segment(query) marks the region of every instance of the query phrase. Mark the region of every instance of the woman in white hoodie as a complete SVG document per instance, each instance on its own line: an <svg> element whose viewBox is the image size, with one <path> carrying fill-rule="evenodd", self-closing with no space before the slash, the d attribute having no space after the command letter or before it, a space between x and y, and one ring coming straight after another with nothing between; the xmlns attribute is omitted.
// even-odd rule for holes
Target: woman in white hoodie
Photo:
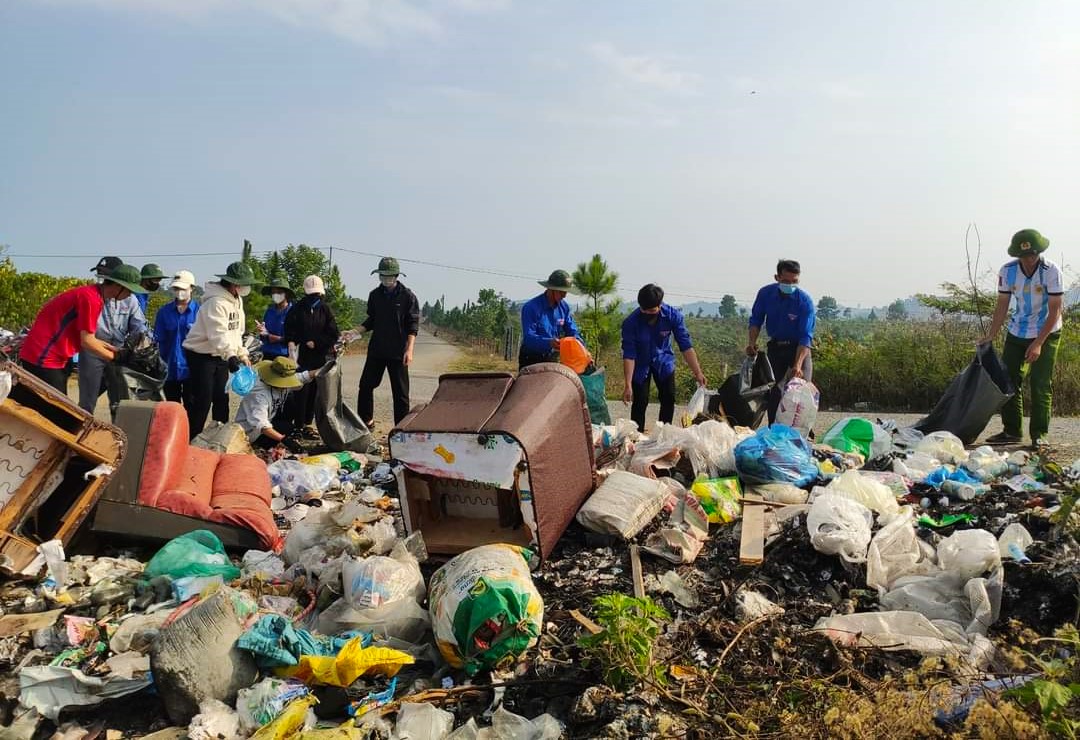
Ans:
<svg viewBox="0 0 1080 740"><path fill-rule="evenodd" d="M257 282L251 268L243 262L234 262L228 266L225 274L216 276L220 281L206 283L199 313L182 345L189 370L189 381L185 386L185 405L188 416L190 437L194 439L203 429L212 404L214 408L214 421L228 423L228 405L226 387L230 374L249 362L243 339L246 323L242 299L251 292L252 286Z"/></svg>

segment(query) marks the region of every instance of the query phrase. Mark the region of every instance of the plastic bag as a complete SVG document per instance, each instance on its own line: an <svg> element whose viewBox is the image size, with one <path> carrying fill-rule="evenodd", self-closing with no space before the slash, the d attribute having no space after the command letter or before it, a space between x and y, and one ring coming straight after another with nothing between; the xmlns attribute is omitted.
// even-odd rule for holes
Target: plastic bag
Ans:
<svg viewBox="0 0 1080 740"><path fill-rule="evenodd" d="M919 452L915 452L902 459L893 459L893 471L915 482L921 483L934 471L941 467L941 461L928 454Z"/></svg>
<svg viewBox="0 0 1080 740"><path fill-rule="evenodd" d="M375 674L393 678L402 667L415 663L411 656L401 651L380 647L364 647L365 637L356 637L349 641L336 656L319 656L303 655L296 666L278 669L279 674L302 681L309 685L327 685L347 688L361 676Z"/></svg>
<svg viewBox="0 0 1080 740"><path fill-rule="evenodd" d="M343 552L357 554L371 548L375 544L371 539L365 541L355 529L356 523L370 523L384 518L384 514L379 510L364 504L356 498L336 508L326 507L315 509L293 527L286 538L283 554L285 561L290 565L299 562L306 551L319 547L323 551L320 559L337 556Z"/></svg>
<svg viewBox="0 0 1080 740"><path fill-rule="evenodd" d="M735 444L752 435L746 430L740 437L730 425L714 420L709 420L691 427L689 431L693 433L697 440L696 453L706 468L696 472L713 478L731 474L736 471L734 452Z"/></svg>
<svg viewBox="0 0 1080 740"><path fill-rule="evenodd" d="M699 415L704 415L708 406L708 401L711 396L715 396L716 392L707 390L704 386L698 386L688 403L685 412L681 418L682 426L687 427L692 426L694 421Z"/></svg>
<svg viewBox="0 0 1080 740"><path fill-rule="evenodd" d="M589 366L593 362L593 358L583 343L575 337L564 337L559 340L559 362L566 366L579 375L585 373Z"/></svg>
<svg viewBox="0 0 1080 740"><path fill-rule="evenodd" d="M955 575L965 581L980 576L986 572L1000 568L1001 560L997 541L991 533L981 529L957 531L939 544L937 550L938 563L942 569Z"/></svg>
<svg viewBox="0 0 1080 740"><path fill-rule="evenodd" d="M477 740L558 740L562 736L563 730L559 723L552 715L545 713L531 720L519 715L512 713L501 706L492 714L492 728L482 728L477 735Z"/></svg>
<svg viewBox="0 0 1080 740"><path fill-rule="evenodd" d="M335 363L332 367L320 374L316 381L316 407L315 420L318 431L324 445L331 451L338 452L347 450L366 454L373 444L373 438L370 431L352 408L345 404L341 390L342 377L340 367Z"/></svg>
<svg viewBox="0 0 1080 740"><path fill-rule="evenodd" d="M970 453L963 466L982 482L988 482L1008 472L1009 466L1007 455L999 453L989 446L981 446Z"/></svg>
<svg viewBox="0 0 1080 740"><path fill-rule="evenodd" d="M925 435L915 448L916 451L930 456L944 463L953 464L960 464L966 461L968 453L960 439L955 435L947 431L936 431Z"/></svg>
<svg viewBox="0 0 1080 740"><path fill-rule="evenodd" d="M820 398L820 394L816 386L809 381L802 378L792 378L785 385L776 413L775 422L799 430L804 436L809 434L816 419Z"/></svg>
<svg viewBox="0 0 1080 740"><path fill-rule="evenodd" d="M345 599L341 598L334 602L320 613L318 621L318 630L325 634L337 634L345 631L354 630L372 634L378 637L395 638L414 644L421 642L431 623L428 611L424 609L413 599L399 599L371 609L355 609Z"/></svg>
<svg viewBox="0 0 1080 740"><path fill-rule="evenodd" d="M807 528L811 538L811 543L817 551L827 554L839 554L845 561L857 563L865 561L868 547L871 539L871 530L873 515L869 509L857 501L835 494L827 493L817 497L813 502L807 515Z"/></svg>
<svg viewBox="0 0 1080 740"><path fill-rule="evenodd" d="M759 352L753 357L746 357L743 361L738 376L739 380L738 385L739 393L743 399L749 400L767 397L776 383L774 372L766 352Z"/></svg>
<svg viewBox="0 0 1080 740"><path fill-rule="evenodd" d="M355 609L371 609L401 599L411 599L421 603L426 593L423 577L416 559L400 541L389 556L371 556L364 558L349 557L344 561L342 574L345 598Z"/></svg>
<svg viewBox="0 0 1080 740"><path fill-rule="evenodd" d="M258 374L253 367L245 365L239 368L231 377L230 386L231 390L237 395L242 397L250 393L258 379Z"/></svg>
<svg viewBox="0 0 1080 740"><path fill-rule="evenodd" d="M611 425L611 419L606 397L606 378L604 369L600 368L589 374L579 374L578 376L584 388L590 417L591 423L601 425Z"/></svg>
<svg viewBox="0 0 1080 740"><path fill-rule="evenodd" d="M283 459L270 463L267 467L272 485L279 488L282 496L288 499L296 499L307 493L326 490L337 480L336 473L323 466L305 464L297 460Z"/></svg>
<svg viewBox="0 0 1080 740"><path fill-rule="evenodd" d="M888 454L892 451L893 443L890 435L880 426L860 417L846 417L832 425L822 436L821 443L843 452L854 452L861 455L867 460L878 458Z"/></svg>
<svg viewBox="0 0 1080 740"><path fill-rule="evenodd" d="M841 495L859 502L881 515L880 520L883 525L899 513L900 508L892 491L886 485L865 476L858 471L849 470L832 480L824 490L832 493Z"/></svg>
<svg viewBox="0 0 1080 740"><path fill-rule="evenodd" d="M954 656L966 655L970 647L963 634L945 632L920 613L908 611L889 611L885 612L870 612L822 617L813 628L822 631L837 643L844 645L878 647L885 650L914 650L925 655Z"/></svg>
<svg viewBox="0 0 1080 740"><path fill-rule="evenodd" d="M1010 557L1018 562L1031 562L1024 552L1034 541L1028 530L1021 524L1013 522L1007 526L998 539L998 547L1001 557Z"/></svg>
<svg viewBox="0 0 1080 740"><path fill-rule="evenodd" d="M792 505L806 504L808 499L808 492L798 487L788 483L771 483L751 487L750 491L755 494L761 496L762 500L768 502Z"/></svg>
<svg viewBox="0 0 1080 740"><path fill-rule="evenodd" d="M576 515L577 521L588 530L605 534L618 535L626 539L631 539L659 514L668 500L683 489L678 482L668 478L655 479L647 478L625 471L616 470L611 473L583 505Z"/></svg>
<svg viewBox="0 0 1080 740"><path fill-rule="evenodd" d="M741 478L748 483L788 482L801 487L810 483L818 477L818 468L813 458L810 445L798 431L780 424L775 424L769 427L758 430L755 435L740 442L734 449L736 469Z"/></svg>
<svg viewBox="0 0 1080 740"><path fill-rule="evenodd" d="M694 481L691 490L700 502L708 517L709 523L728 523L738 518L741 514L741 508L740 499L742 495L741 486L738 477L733 476L724 478L708 479L700 478Z"/></svg>
<svg viewBox="0 0 1080 740"><path fill-rule="evenodd" d="M505 668L516 663L525 652L536 643L543 625L543 601L532 580L529 570L530 550L498 543L475 548L455 557L435 572L431 579L429 601L437 647L445 660L454 668L463 668L470 676L485 668Z"/></svg>
<svg viewBox="0 0 1080 740"><path fill-rule="evenodd" d="M226 582L234 580L240 576L241 570L231 563L219 538L209 530L196 530L171 540L165 544L151 559L144 572L149 579L164 575L177 579L189 576L209 576L220 575Z"/></svg>
<svg viewBox="0 0 1080 740"><path fill-rule="evenodd" d="M915 427L924 433L944 430L952 433L965 443L972 443L982 432L991 419L1016 392L1009 377L1008 371L989 342L978 347L971 363L951 381L938 403L928 415L916 423Z"/></svg>
<svg viewBox="0 0 1080 740"><path fill-rule="evenodd" d="M453 730L454 720L454 715L447 711L440 709L429 703L403 702L398 713L393 740L442 740Z"/></svg>
<svg viewBox="0 0 1080 740"><path fill-rule="evenodd" d="M240 727L238 715L231 707L216 699L206 699L199 704L199 713L192 720L188 727L186 736L191 740L215 740L235 738L239 737Z"/></svg>
<svg viewBox="0 0 1080 740"><path fill-rule="evenodd" d="M306 696L292 701L278 717L251 736L251 740L285 740L305 728L314 727L316 719L310 708L317 702L314 696Z"/></svg>
<svg viewBox="0 0 1080 740"><path fill-rule="evenodd" d="M240 730L245 736L249 735L278 717L289 703L295 699L307 696L309 692L305 684L269 676L251 687L239 691L236 704Z"/></svg>
<svg viewBox="0 0 1080 740"><path fill-rule="evenodd" d="M867 586L878 589L879 595L887 592L897 580L905 576L930 574L938 570L935 560L935 552L932 546L918 538L913 522L913 513L911 507L903 507L899 516L895 517L875 534L867 552Z"/></svg>

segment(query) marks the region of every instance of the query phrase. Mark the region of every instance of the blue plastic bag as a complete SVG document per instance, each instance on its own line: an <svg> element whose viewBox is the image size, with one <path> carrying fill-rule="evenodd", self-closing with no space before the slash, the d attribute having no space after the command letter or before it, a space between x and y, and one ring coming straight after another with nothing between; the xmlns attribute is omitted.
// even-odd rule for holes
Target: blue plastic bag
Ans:
<svg viewBox="0 0 1080 740"><path fill-rule="evenodd" d="M936 489L940 489L943 483L947 480L969 485L978 486L982 486L982 481L970 474L962 468L958 468L950 472L948 468L942 467L928 474L924 482Z"/></svg>
<svg viewBox="0 0 1080 740"><path fill-rule="evenodd" d="M258 378L258 374L253 367L245 365L240 367L232 376L230 385L233 392L240 396L245 396L252 390Z"/></svg>
<svg viewBox="0 0 1080 740"><path fill-rule="evenodd" d="M818 477L818 468L813 458L810 443L796 430L778 423L758 430L754 436L746 439L736 445L734 452L737 473L745 482L753 484L765 484L777 482L789 483L803 488Z"/></svg>

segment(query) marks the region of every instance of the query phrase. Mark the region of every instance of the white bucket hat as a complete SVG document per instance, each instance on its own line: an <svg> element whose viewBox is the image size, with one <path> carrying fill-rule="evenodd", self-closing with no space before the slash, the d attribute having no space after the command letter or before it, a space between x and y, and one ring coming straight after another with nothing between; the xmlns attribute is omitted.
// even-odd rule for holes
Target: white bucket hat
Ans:
<svg viewBox="0 0 1080 740"><path fill-rule="evenodd" d="M170 285L170 289L180 289L191 290L195 282L195 277L192 272L185 270L179 270L173 277Z"/></svg>
<svg viewBox="0 0 1080 740"><path fill-rule="evenodd" d="M303 287L305 294L324 294L325 292L323 280L319 275L309 275L304 280Z"/></svg>

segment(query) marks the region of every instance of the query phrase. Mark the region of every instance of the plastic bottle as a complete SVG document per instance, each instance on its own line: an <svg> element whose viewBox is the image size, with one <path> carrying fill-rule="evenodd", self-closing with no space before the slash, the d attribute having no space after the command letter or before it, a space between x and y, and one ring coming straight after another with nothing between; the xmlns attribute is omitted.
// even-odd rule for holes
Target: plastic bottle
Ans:
<svg viewBox="0 0 1080 740"><path fill-rule="evenodd" d="M971 500L976 496L987 492L988 487L982 484L978 485L971 484L950 480L945 480L941 486L941 490L949 495L966 501Z"/></svg>

